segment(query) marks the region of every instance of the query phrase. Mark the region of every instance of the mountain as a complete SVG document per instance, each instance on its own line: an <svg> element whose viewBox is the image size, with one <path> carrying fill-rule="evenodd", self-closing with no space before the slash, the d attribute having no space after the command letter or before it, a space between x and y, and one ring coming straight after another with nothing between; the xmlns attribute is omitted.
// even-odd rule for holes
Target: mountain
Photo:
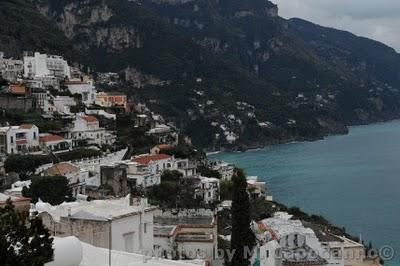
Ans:
<svg viewBox="0 0 400 266"><path fill-rule="evenodd" d="M146 102L152 110L162 113L166 119L173 122L200 147L210 149L228 148L232 149L255 147L277 142L320 138L327 134L347 132L346 125L380 121L399 117L399 103L400 95L396 88L399 59L395 52L382 44L347 33L321 27L298 19L284 20L278 16L278 7L268 1L262 0L235 1L231 0L84 0L5 0L0 3L0 35L8 37L0 39L0 48L12 56L24 50L36 50L64 54L71 61L90 66L91 70L120 72L134 79L120 85L134 99ZM317 39L313 32L330 37Z"/></svg>
<svg viewBox="0 0 400 266"><path fill-rule="evenodd" d="M184 35L252 72L260 78L285 91L294 98L299 95L315 102L318 98L326 111L335 113L345 124L365 123L387 119L398 115L399 107L398 78L400 77L399 56L394 50L378 42L333 29L324 28L300 19L285 20L278 16L278 7L269 1L259 0L236 1L228 0L217 1L209 0L183 1L170 0L143 0L147 8L162 18L166 22L172 25Z"/></svg>

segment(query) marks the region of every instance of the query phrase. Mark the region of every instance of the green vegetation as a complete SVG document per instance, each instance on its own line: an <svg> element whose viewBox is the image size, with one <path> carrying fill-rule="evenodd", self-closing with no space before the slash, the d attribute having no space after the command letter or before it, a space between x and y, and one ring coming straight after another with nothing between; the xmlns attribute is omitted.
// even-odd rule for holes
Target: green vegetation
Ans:
<svg viewBox="0 0 400 266"><path fill-rule="evenodd" d="M70 44L65 35L59 31L54 23L50 23L35 7L30 1L20 0L4 0L0 2L0 34L2 37L0 40L0 50L5 52L7 56L21 56L21 51L38 51L52 53L65 53L66 55L70 55L72 51Z"/></svg>
<svg viewBox="0 0 400 266"><path fill-rule="evenodd" d="M233 181L233 199L231 212L232 218L232 226L231 249L236 251L230 266L246 266L250 264L250 258L247 252L251 252L255 244L255 237L250 227L251 220L250 211L251 206L250 203L249 196L246 189L247 187L247 183L245 175L243 171L239 169L235 169L235 173L232 179Z"/></svg>
<svg viewBox="0 0 400 266"><path fill-rule="evenodd" d="M71 192L71 188L69 187L69 183L67 178L63 176L36 176L32 178L32 182L29 188L24 187L23 192L23 196L31 198L32 202L36 203L40 198L43 202L47 202L53 205L58 205L66 201L71 201L73 200Z"/></svg>
<svg viewBox="0 0 400 266"><path fill-rule="evenodd" d="M199 167L198 165L197 171L201 176L210 177L221 179L221 175L218 171L214 170L209 167L205 165L200 165Z"/></svg>
<svg viewBox="0 0 400 266"><path fill-rule="evenodd" d="M133 115L121 115L117 117L116 125L117 129L117 144L123 145L127 145L132 148L133 152L136 154L146 153L154 146L158 144L156 139L150 136L148 136L144 133L148 130L148 127L134 127L134 119Z"/></svg>
<svg viewBox="0 0 400 266"><path fill-rule="evenodd" d="M194 149L194 147L192 146L181 144L177 145L179 146L169 148L167 149L161 149L159 153L166 154L176 157L174 158L181 158L185 159L186 158L193 159L200 158L204 158L204 157L203 153L201 153Z"/></svg>
<svg viewBox="0 0 400 266"><path fill-rule="evenodd" d="M232 181L230 180L221 180L220 183L220 195L221 201L228 200L232 200L233 196L233 189L234 185Z"/></svg>
<svg viewBox="0 0 400 266"><path fill-rule="evenodd" d="M38 167L44 164L52 162L50 157L42 155L11 155L6 158L4 165L6 172L14 172L18 173L21 180L25 180L29 179L31 175L33 175Z"/></svg>
<svg viewBox="0 0 400 266"><path fill-rule="evenodd" d="M52 245L53 241L47 229L44 228L40 219L36 218L30 222L28 227L25 214L16 211L12 205L9 202L4 208L0 208L0 256L2 265L29 265L40 266L53 260L53 250Z"/></svg>
<svg viewBox="0 0 400 266"><path fill-rule="evenodd" d="M161 177L161 184L157 186L154 186L148 189L146 196L149 198L150 202L163 208L195 208L201 206L201 201L194 198L195 192L195 184L193 180L189 178L183 178L181 173L177 171L164 171Z"/></svg>

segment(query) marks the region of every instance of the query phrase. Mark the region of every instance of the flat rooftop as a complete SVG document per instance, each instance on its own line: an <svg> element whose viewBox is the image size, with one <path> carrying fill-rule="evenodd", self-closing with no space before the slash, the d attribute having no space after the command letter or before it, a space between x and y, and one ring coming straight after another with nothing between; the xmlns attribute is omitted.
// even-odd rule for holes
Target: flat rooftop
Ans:
<svg viewBox="0 0 400 266"><path fill-rule="evenodd" d="M123 198L107 200L96 200L88 202L84 201L80 202L63 203L59 205L55 206L51 206L50 204L41 202L36 203L36 208L39 213L43 212L47 212L52 216L54 220L59 221L61 217L67 217L70 209L71 218L79 219L94 220L101 220L116 219L121 217L135 215L139 214L141 210L139 206L129 206L129 196ZM152 206L144 207L144 211L151 211L156 209L158 207Z"/></svg>
<svg viewBox="0 0 400 266"><path fill-rule="evenodd" d="M211 217L199 217L197 216L192 218L188 217L169 218L159 217L154 217L154 223L161 225L181 225L185 224L192 225L209 225L213 223L213 218Z"/></svg>

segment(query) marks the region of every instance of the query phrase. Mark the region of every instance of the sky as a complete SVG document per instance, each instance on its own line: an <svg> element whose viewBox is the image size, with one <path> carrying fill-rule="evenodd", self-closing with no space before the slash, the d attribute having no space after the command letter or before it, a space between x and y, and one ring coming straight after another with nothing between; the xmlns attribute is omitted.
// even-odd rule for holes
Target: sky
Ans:
<svg viewBox="0 0 400 266"><path fill-rule="evenodd" d="M321 25L346 30L358 35L374 39L384 43L394 48L400 53L400 0L270 0L279 5L279 15L285 18L291 18L295 17L302 18Z"/></svg>

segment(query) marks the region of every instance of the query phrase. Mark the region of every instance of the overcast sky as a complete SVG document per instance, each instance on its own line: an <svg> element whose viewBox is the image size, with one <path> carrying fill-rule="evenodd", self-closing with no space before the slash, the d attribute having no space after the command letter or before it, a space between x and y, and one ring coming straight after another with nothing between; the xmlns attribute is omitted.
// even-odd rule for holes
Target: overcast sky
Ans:
<svg viewBox="0 0 400 266"><path fill-rule="evenodd" d="M355 34L371 38L382 42L394 48L400 53L400 0L271 0L278 5L280 16L286 18L299 17L321 25L347 30Z"/></svg>

